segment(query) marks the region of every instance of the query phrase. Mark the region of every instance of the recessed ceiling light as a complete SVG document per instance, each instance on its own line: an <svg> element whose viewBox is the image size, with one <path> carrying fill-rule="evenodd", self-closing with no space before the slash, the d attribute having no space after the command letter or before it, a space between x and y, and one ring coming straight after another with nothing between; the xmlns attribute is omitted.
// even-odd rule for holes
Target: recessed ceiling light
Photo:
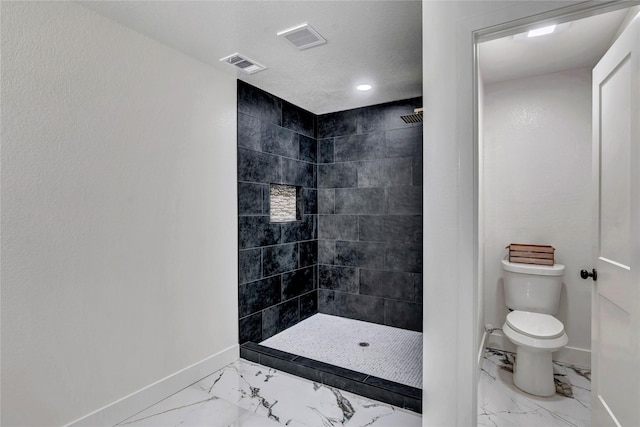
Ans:
<svg viewBox="0 0 640 427"><path fill-rule="evenodd" d="M361 84L356 87L357 90L362 91L367 91L372 89L372 86L368 84Z"/></svg>
<svg viewBox="0 0 640 427"><path fill-rule="evenodd" d="M566 23L547 25L543 27L536 28L522 33L516 34L512 37L516 40L526 40L537 37L547 35L560 33L565 30L570 26L570 22L566 22Z"/></svg>
<svg viewBox="0 0 640 427"><path fill-rule="evenodd" d="M545 35L550 34L554 32L556 28L556 24L552 25L551 25L536 29L532 30L531 30L527 33L527 37L531 38L532 37L536 37Z"/></svg>

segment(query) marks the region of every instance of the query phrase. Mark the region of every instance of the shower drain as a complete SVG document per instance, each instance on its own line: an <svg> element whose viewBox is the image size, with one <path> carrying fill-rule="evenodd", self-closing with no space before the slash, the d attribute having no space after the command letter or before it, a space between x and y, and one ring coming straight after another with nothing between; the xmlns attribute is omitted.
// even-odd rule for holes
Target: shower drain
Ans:
<svg viewBox="0 0 640 427"><path fill-rule="evenodd" d="M364 347L368 347L370 344L367 342L361 342L360 341L359 346Z"/></svg>

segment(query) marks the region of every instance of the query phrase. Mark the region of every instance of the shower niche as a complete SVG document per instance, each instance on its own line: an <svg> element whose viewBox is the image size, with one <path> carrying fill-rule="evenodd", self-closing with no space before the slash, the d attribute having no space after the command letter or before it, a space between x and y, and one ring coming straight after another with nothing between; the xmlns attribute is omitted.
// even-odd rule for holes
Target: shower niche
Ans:
<svg viewBox="0 0 640 427"><path fill-rule="evenodd" d="M415 411L421 412L421 389L415 381L397 382L382 377L374 362L367 373L328 363L320 351L321 347L343 349L354 344L364 358L380 349L382 342L390 343L397 354L411 353L410 370L421 378L422 286L422 123L405 123L401 117L421 106L421 97L317 116L242 81L238 81L238 153L239 341L243 358L322 383ZM299 327L334 330L344 319L360 323L346 328L353 330L368 326L381 327L377 338L345 336L340 343L329 343L338 333L329 334L323 346L314 341L314 332L303 332L310 353L270 344ZM384 328L396 329L415 349L403 348L405 340L386 333ZM365 340L370 346L358 346Z"/></svg>
<svg viewBox="0 0 640 427"><path fill-rule="evenodd" d="M269 186L270 221L273 223L292 222L301 220L303 207L302 204L302 187L282 184L277 184L271 183Z"/></svg>

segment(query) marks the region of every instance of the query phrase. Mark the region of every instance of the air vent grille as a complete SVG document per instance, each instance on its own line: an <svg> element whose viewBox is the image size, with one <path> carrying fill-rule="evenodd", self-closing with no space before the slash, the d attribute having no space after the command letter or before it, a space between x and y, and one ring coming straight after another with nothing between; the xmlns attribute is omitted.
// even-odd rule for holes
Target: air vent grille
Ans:
<svg viewBox="0 0 640 427"><path fill-rule="evenodd" d="M243 55L238 53L232 54L219 60L228 64L235 67L248 74L253 74L259 71L266 69L266 67L251 59L250 59Z"/></svg>
<svg viewBox="0 0 640 427"><path fill-rule="evenodd" d="M300 50L306 49L326 43L326 40L316 31L306 23L299 26L277 33L278 36L282 36Z"/></svg>

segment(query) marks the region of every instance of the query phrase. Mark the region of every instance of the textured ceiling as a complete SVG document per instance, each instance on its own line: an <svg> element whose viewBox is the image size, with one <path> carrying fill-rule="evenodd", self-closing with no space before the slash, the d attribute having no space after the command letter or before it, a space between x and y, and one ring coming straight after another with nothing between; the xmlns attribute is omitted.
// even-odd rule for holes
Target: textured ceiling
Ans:
<svg viewBox="0 0 640 427"><path fill-rule="evenodd" d="M566 30L555 34L521 40L517 40L510 36L479 44L479 62L484 84L578 68L593 67L608 49L627 13L627 8L578 20L572 22Z"/></svg>
<svg viewBox="0 0 640 427"><path fill-rule="evenodd" d="M316 114L321 114L414 97L422 95L422 1L327 1L323 0L295 1L211 1L80 1L82 5L154 39ZM488 83L582 67L592 67L606 51L625 16L625 9L572 22L568 29L561 33L529 40L515 40L509 37L480 44L480 57L483 80ZM300 51L275 33L307 22L328 40L324 45ZM218 61L236 51L266 66L267 70L249 76ZM374 87L370 92L359 92L354 89L358 83L371 83Z"/></svg>
<svg viewBox="0 0 640 427"><path fill-rule="evenodd" d="M152 1L91 1L80 4L171 47L267 91L316 114L320 114L413 97L422 95L422 29L421 1ZM327 40L327 44L300 51L275 33L307 22ZM222 57L238 52L266 66L267 70L251 75L247 75L219 61ZM354 87L361 82L371 83L374 87L370 92L357 92Z"/></svg>

